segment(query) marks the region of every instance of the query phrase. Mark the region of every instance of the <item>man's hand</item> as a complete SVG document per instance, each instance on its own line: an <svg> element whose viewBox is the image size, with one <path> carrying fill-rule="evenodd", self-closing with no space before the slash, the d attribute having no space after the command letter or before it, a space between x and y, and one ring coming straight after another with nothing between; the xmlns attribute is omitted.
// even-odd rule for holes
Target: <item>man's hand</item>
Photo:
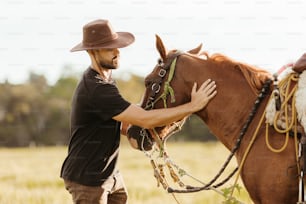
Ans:
<svg viewBox="0 0 306 204"><path fill-rule="evenodd" d="M200 86L198 90L197 89L197 83L194 83L191 94L191 98L192 108L195 110L192 112L196 112L204 108L210 100L211 99L217 94L215 82L210 79L208 79Z"/></svg>
<svg viewBox="0 0 306 204"><path fill-rule="evenodd" d="M130 127L130 124L125 122L121 122L121 134L127 136L127 132L129 127Z"/></svg>

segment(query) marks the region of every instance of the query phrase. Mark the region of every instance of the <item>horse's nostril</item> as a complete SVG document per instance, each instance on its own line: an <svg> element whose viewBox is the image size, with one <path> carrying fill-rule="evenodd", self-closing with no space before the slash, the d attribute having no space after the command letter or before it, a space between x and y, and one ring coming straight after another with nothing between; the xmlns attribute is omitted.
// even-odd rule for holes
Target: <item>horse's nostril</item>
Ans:
<svg viewBox="0 0 306 204"><path fill-rule="evenodd" d="M151 150L154 143L154 142L147 130L144 129L140 127L136 126L133 126L129 128L127 132L127 135L129 139L133 138L134 139L137 141L137 149L141 150L145 150L146 151Z"/></svg>
<svg viewBox="0 0 306 204"><path fill-rule="evenodd" d="M142 128L141 128L137 126L132 126L128 129L127 133L129 138L136 138L140 136L140 132Z"/></svg>

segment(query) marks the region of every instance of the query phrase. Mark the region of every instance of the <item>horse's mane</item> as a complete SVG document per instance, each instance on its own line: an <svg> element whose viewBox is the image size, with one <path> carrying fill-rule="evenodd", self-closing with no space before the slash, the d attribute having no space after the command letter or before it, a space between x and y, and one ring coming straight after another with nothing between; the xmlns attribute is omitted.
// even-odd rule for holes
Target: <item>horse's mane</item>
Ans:
<svg viewBox="0 0 306 204"><path fill-rule="evenodd" d="M226 65L230 65L227 67L232 67L240 70L250 86L252 90L255 94L259 93L263 85L267 79L272 77L270 73L267 71L259 68L255 66L249 65L245 63L238 62L228 57L218 53L219 54L214 54L210 56L207 55L209 59L218 62L224 63Z"/></svg>

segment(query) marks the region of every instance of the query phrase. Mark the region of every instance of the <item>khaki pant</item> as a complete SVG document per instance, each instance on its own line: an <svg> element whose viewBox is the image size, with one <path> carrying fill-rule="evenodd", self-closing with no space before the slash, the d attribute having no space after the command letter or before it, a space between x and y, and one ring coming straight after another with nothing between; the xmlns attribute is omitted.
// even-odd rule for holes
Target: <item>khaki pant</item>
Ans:
<svg viewBox="0 0 306 204"><path fill-rule="evenodd" d="M96 186L85 186L68 180L64 180L65 186L66 188L72 196L73 203L76 204L127 204L127 193L124 182L120 173L118 172L111 176L100 186L94 187Z"/></svg>

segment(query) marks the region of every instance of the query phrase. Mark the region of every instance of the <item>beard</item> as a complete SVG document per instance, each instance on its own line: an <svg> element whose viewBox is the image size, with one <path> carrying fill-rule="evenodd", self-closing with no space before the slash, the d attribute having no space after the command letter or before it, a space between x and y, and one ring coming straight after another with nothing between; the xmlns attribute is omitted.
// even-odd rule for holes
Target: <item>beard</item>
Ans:
<svg viewBox="0 0 306 204"><path fill-rule="evenodd" d="M106 69L117 69L118 67L118 60L117 62L118 58L117 60L118 57L117 56L113 58L112 61L113 62L106 62L100 61L99 64L100 66Z"/></svg>
<svg viewBox="0 0 306 204"><path fill-rule="evenodd" d="M116 69L117 67L111 64L108 64L101 62L100 61L99 65L104 68L107 69Z"/></svg>

